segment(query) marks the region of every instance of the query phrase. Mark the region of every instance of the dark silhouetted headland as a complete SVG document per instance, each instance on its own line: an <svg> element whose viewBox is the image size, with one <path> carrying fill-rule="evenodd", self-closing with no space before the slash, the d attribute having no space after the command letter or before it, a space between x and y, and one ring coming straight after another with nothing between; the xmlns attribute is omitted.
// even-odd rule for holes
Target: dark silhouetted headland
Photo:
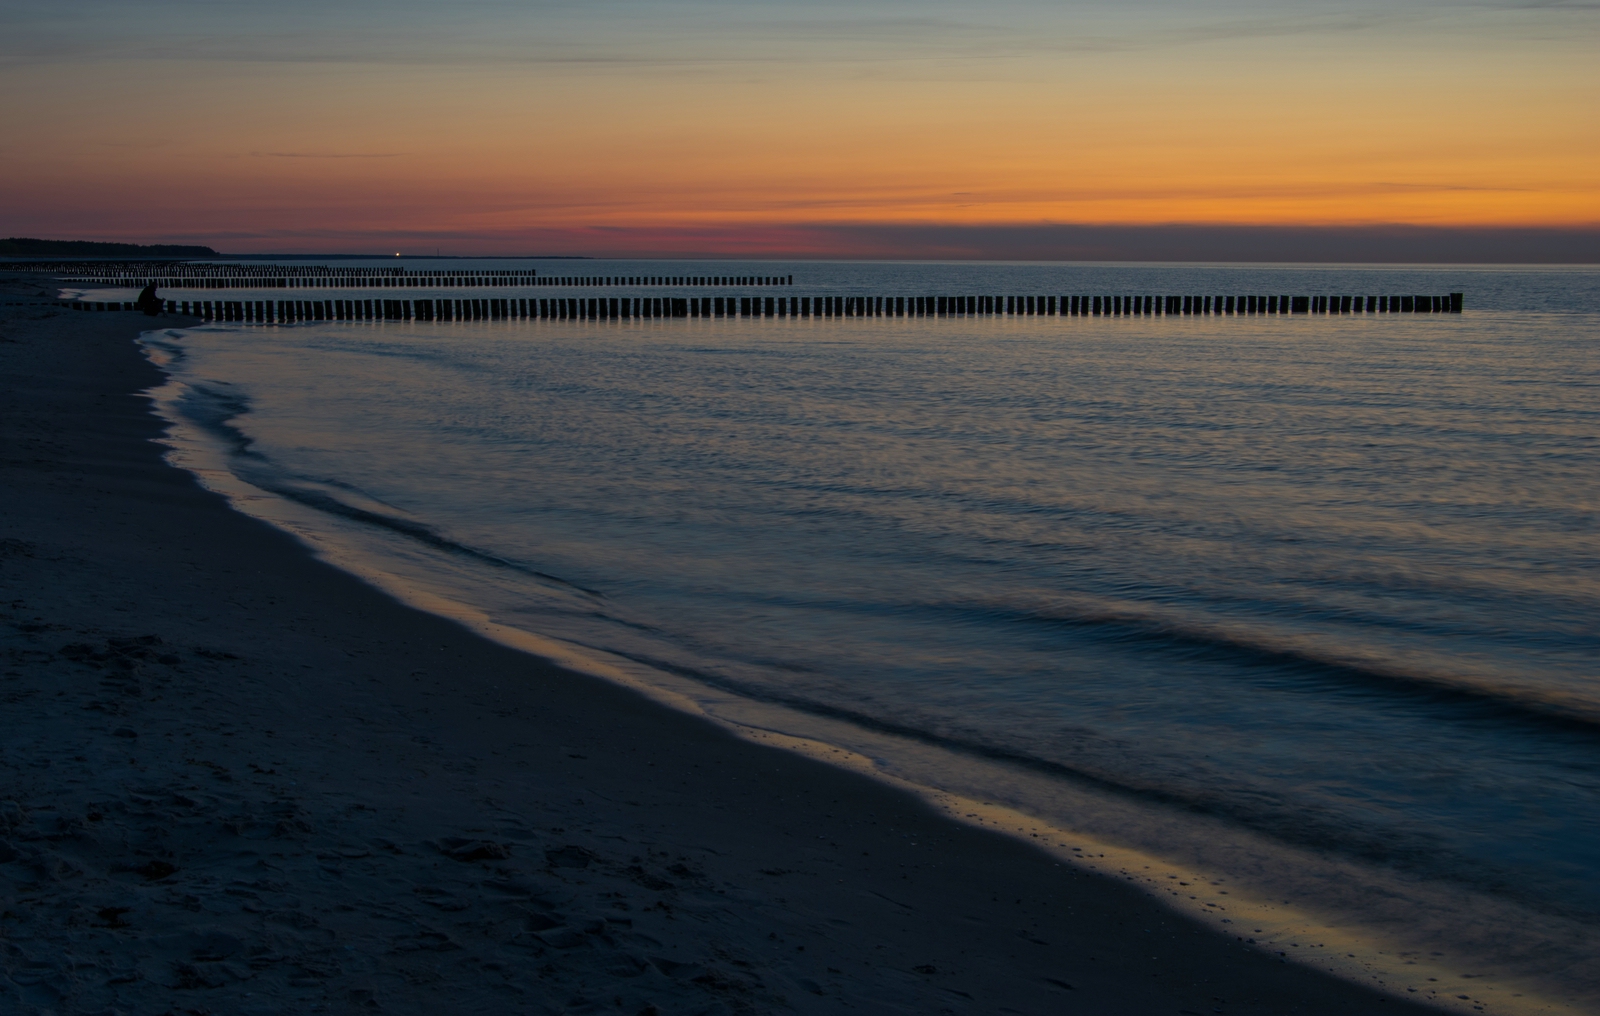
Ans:
<svg viewBox="0 0 1600 1016"><path fill-rule="evenodd" d="M219 253L207 246L166 244L146 245L112 242L51 240L33 238L11 237L0 240L0 257L42 258L47 257L97 257L110 256L133 257L218 257Z"/></svg>

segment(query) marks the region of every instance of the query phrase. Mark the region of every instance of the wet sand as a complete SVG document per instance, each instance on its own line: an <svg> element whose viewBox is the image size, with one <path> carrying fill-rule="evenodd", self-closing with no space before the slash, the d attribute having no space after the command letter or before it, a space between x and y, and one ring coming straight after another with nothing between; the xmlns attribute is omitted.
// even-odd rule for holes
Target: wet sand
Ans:
<svg viewBox="0 0 1600 1016"><path fill-rule="evenodd" d="M8 1012L817 1013L1354 1014L1434 1011L1287 962L1178 916L1130 885L1075 869L1014 839L951 822L909 794L853 773L755 743L596 678L567 672L402 604L314 558L293 538L238 512L161 459L160 424L139 392L161 383L132 340L159 323L138 314L61 312L38 285L9 281L0 308L0 634L6 651L0 687L0 1009Z"/></svg>

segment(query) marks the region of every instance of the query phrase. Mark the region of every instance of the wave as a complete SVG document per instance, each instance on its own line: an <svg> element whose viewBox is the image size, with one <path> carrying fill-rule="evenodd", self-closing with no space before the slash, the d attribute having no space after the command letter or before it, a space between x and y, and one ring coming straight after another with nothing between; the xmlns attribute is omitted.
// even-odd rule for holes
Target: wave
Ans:
<svg viewBox="0 0 1600 1016"><path fill-rule="evenodd" d="M1560 914L1575 906L1523 893L1514 871L1456 852L1425 832L1359 824L1329 808L1261 793L1240 793L1238 787L1166 780L1110 765L1045 757L1024 748L938 728L939 722L893 718L667 658L663 654L568 638L571 642L750 700L1063 781L1091 791L1235 824L1288 844L1445 878ZM1311 637L1205 622L1150 603L1043 594L1005 599L908 602L893 607L922 612L943 612L1005 626L1041 625L1079 629L1102 641L1133 645L1142 650L1215 658L1241 668L1275 672L1297 681L1320 680L1340 688L1361 687L1452 707L1457 718L1533 723L1592 734L1600 725L1600 710L1578 698L1475 683L1467 676L1410 669L1321 645ZM370 501L365 492L344 482L287 475L234 421L250 412L249 397L225 382L189 382L178 405L185 419L224 445L239 477L258 488L327 515L382 530L487 567L504 569L581 593L598 606L604 593L460 541L424 521L351 503L325 488L343 489ZM672 639L673 634L594 610L592 617ZM781 668L772 661L739 660L766 670ZM1098 736L1083 730L1086 743Z"/></svg>
<svg viewBox="0 0 1600 1016"><path fill-rule="evenodd" d="M235 472L253 486L324 513L397 533L429 547L500 569L509 570L558 585L603 600L604 593L448 538L428 524L355 506L304 483L296 483L273 464L270 458L255 449L254 440L231 422L249 411L249 399L240 393L216 389L192 382L180 403L184 417L224 443L232 459L250 461L251 465ZM366 496L361 490L341 481L324 482Z"/></svg>
<svg viewBox="0 0 1600 1016"><path fill-rule="evenodd" d="M1193 783L1181 788L1140 779L1128 773L1048 759L1013 747L956 735L775 689L648 654L620 650L613 646L570 640L576 645L606 653L746 699L927 746L949 753L1024 770L1114 798L1221 821L1292 847L1339 855L1355 861L1438 879L1506 899L1546 914L1588 920L1597 917L1592 908L1542 895L1528 882L1526 873L1461 853L1432 835L1389 827L1359 827L1346 815L1300 801L1274 803L1267 795L1208 792Z"/></svg>
<svg viewBox="0 0 1600 1016"><path fill-rule="evenodd" d="M1129 603L1086 597L1053 597L1043 602L990 601L936 603L928 606L969 615L981 615L1003 623L1073 628L1092 632L1099 640L1137 645L1140 649L1217 659L1237 667L1291 674L1296 681L1321 680L1345 688L1358 687L1424 703L1458 707L1462 719L1518 721L1591 733L1600 730L1600 702L1554 689L1492 683L1487 677L1402 666L1392 661L1329 646L1318 637L1208 622L1152 607L1141 609Z"/></svg>

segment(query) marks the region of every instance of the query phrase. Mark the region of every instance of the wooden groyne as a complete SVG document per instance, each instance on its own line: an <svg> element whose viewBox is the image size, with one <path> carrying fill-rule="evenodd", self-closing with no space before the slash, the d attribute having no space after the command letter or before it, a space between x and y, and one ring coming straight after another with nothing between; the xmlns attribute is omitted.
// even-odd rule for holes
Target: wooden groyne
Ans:
<svg viewBox="0 0 1600 1016"><path fill-rule="evenodd" d="M1374 296L1323 295L1001 296L612 297L387 299L381 298L250 300L162 301L168 312L227 322L274 323L399 320L444 321L534 319L582 320L755 317L775 318L1044 316L1128 317L1462 313L1463 293L1442 295L1396 295ZM81 310L133 310L133 303L68 303Z"/></svg>
<svg viewBox="0 0 1600 1016"><path fill-rule="evenodd" d="M598 287L764 287L793 285L793 275L541 275L534 269L487 270L461 269L362 268L321 265L317 266L168 264L99 266L87 271L83 266L53 266L61 283L139 288L152 284L161 289L343 289L408 288L415 289L507 287L524 288L553 287L579 288Z"/></svg>

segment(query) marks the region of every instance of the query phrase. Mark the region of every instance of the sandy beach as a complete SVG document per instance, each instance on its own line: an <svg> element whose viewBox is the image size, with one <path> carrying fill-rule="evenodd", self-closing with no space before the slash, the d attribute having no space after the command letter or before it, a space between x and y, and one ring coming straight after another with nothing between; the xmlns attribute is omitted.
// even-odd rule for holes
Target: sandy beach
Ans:
<svg viewBox="0 0 1600 1016"><path fill-rule="evenodd" d="M162 380L133 343L140 331L165 324L135 313L69 313L52 304L49 287L16 278L4 284L0 323L0 596L6 657L0 687L0 1011L23 1013L816 1013L1351 1014L1435 1011L1297 965L1180 917L1130 885L1075 869L1015 839L951 822L908 794L854 773L755 743L599 679L567 672L403 604L314 558L293 538L239 512L162 459L162 425L141 393Z"/></svg>

